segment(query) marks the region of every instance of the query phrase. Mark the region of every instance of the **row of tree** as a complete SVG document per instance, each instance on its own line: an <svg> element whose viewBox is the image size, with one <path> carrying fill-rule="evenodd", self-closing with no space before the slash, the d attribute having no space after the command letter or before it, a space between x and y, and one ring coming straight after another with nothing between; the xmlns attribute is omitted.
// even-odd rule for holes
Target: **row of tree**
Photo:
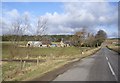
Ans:
<svg viewBox="0 0 120 83"><path fill-rule="evenodd" d="M52 42L59 42L63 39L65 41L70 41L74 46L78 46L79 48L79 46L90 47L100 46L104 41L107 37L107 35L105 31L101 30L98 31L97 34L94 35L94 34L88 32L84 29L81 29L83 30L77 32L73 35L41 35L43 36L39 35L35 35L31 36L27 35L3 35L2 38L3 41L8 41L17 40L14 38L19 38L20 41L40 41L46 39L51 41Z"/></svg>
<svg viewBox="0 0 120 83"><path fill-rule="evenodd" d="M85 31L87 30L83 29L82 30L75 33L73 37L72 36L70 40L73 42L74 46L83 47L95 47L99 46L104 42L107 37L107 35L105 31L101 30L98 31L97 34L93 35L95 34L87 32Z"/></svg>
<svg viewBox="0 0 120 83"><path fill-rule="evenodd" d="M3 35L2 37L2 41L9 41L13 40L15 36L20 37L20 41L38 41L38 39L39 39L43 38L41 39L46 38L52 41L53 42L60 42L62 38L65 40L70 40L68 39L74 35L41 35L43 36L39 35Z"/></svg>

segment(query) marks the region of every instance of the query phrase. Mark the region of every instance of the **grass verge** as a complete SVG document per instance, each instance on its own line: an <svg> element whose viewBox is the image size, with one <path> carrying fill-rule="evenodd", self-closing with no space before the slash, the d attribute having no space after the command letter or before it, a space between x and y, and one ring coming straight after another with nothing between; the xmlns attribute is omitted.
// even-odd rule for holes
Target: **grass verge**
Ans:
<svg viewBox="0 0 120 83"><path fill-rule="evenodd" d="M108 45L110 46L105 46L109 49L115 51L120 54L120 46L112 45Z"/></svg>
<svg viewBox="0 0 120 83"><path fill-rule="evenodd" d="M57 48L58 47L52 48L32 48L28 49L28 48L19 47L16 49L12 49L14 53L15 51L15 55L14 57L12 56L10 50L11 52L10 48L11 50L11 44L9 43L3 43L3 59L9 59L13 58L16 59L20 59L22 57L23 59L27 57L27 52L31 52L30 53L29 59L33 59L37 60L38 57L40 57L38 58L46 61L42 63L38 62L38 64L36 63L32 63L28 62L30 63L25 62L27 63L22 63L22 65L21 64L20 62L11 62L13 61L7 62L3 62L2 64L2 68L3 74L2 72L3 76L2 74L3 78L3 80L8 81L23 81L23 80L25 81L30 80L35 78L44 76L44 74L46 74L48 72L52 71L61 67L65 65L66 64L70 64L68 63L73 62L88 56L93 54L94 53L98 50L100 49L100 47L98 48L84 48L86 47L79 48L73 47ZM21 65L22 66L22 70L21 67Z"/></svg>

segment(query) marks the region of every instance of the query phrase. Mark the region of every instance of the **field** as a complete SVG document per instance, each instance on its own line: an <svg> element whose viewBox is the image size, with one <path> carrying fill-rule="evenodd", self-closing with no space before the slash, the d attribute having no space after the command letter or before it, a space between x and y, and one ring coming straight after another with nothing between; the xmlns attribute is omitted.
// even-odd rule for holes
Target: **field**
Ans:
<svg viewBox="0 0 120 83"><path fill-rule="evenodd" d="M51 71L64 65L76 59L80 59L81 58L89 55L93 53L100 48L89 48L83 47L79 48L73 47L60 47L46 48L30 47L31 48L23 47L15 47L9 42L3 42L2 45L2 59L5 60L10 60L8 61L3 61L2 64L2 74L3 80L29 80L37 77L40 76L44 75L45 72ZM24 60L31 60L36 62L32 62L22 61ZM25 43L26 42L21 42L20 45L24 45ZM17 62L12 61L15 60L21 60Z"/></svg>
<svg viewBox="0 0 120 83"><path fill-rule="evenodd" d="M120 49L118 48L120 48L119 39L110 39L105 42L107 42L107 46L108 48L117 52L120 53Z"/></svg>
<svg viewBox="0 0 120 83"><path fill-rule="evenodd" d="M109 45L107 46L108 48L117 52L120 53L120 45L116 45L112 44L113 45Z"/></svg>
<svg viewBox="0 0 120 83"><path fill-rule="evenodd" d="M83 48L70 47L66 47L62 48L63 47L59 48L61 47L46 48L32 47L29 48L25 47L18 47L14 48L10 43L3 43L2 46L3 51L2 52L3 56L1 57L4 59L8 59L12 58L12 60L14 56L15 59L19 58L17 59L23 58L23 59L27 57L28 57L29 54L29 59L35 59L39 57L41 58L52 57L56 57L58 58L64 56L64 58L67 57L71 58L76 56L72 56L75 55L82 53L80 52L87 50L91 49L92 48L87 48L83 47Z"/></svg>

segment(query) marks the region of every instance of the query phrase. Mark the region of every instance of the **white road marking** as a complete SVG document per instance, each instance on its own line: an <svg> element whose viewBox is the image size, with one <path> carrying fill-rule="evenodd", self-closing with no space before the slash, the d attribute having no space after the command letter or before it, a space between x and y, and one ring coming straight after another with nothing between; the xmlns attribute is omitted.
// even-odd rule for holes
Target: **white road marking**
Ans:
<svg viewBox="0 0 120 83"><path fill-rule="evenodd" d="M108 60L108 57L105 58Z"/></svg>
<svg viewBox="0 0 120 83"><path fill-rule="evenodd" d="M108 61L108 63L109 67L113 75L115 75L115 74L112 67Z"/></svg>
<svg viewBox="0 0 120 83"><path fill-rule="evenodd" d="M117 80L117 76L115 74L115 72L114 72L112 67L110 63L108 62L109 67L116 80Z"/></svg>

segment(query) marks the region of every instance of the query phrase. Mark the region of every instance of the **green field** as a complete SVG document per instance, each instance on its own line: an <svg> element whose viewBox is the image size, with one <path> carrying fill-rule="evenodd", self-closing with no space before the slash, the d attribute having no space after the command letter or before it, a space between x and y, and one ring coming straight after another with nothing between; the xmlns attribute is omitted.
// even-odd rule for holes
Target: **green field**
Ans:
<svg viewBox="0 0 120 83"><path fill-rule="evenodd" d="M60 47L46 48L30 47L31 48L23 47L15 47L9 42L3 42L2 45L2 59L10 59L8 60L17 59L32 59L37 60L33 63L34 62L11 62L13 61L7 62L3 62L2 68L2 72L3 80L29 80L37 77L40 76L44 75L45 72L51 71L64 65L76 59L78 59L87 56L91 54L97 50L99 49L97 48L89 48L83 47L79 48L75 47ZM37 62L37 61L38 60L43 60L46 62ZM20 45L25 45L25 43L23 42L21 42ZM84 54L80 54L83 52L84 52Z"/></svg>
<svg viewBox="0 0 120 83"><path fill-rule="evenodd" d="M18 47L14 48L11 43L3 43L2 46L2 58L5 59L9 59L14 57L15 58L26 58L28 54L29 56L29 58L45 57L57 57L57 58L62 56L67 57L73 57L73 55L75 55L79 54L83 51L91 49L92 48L81 47L83 48L69 47L62 47L64 48L60 47L56 47L46 48L32 47L29 48L25 47Z"/></svg>

